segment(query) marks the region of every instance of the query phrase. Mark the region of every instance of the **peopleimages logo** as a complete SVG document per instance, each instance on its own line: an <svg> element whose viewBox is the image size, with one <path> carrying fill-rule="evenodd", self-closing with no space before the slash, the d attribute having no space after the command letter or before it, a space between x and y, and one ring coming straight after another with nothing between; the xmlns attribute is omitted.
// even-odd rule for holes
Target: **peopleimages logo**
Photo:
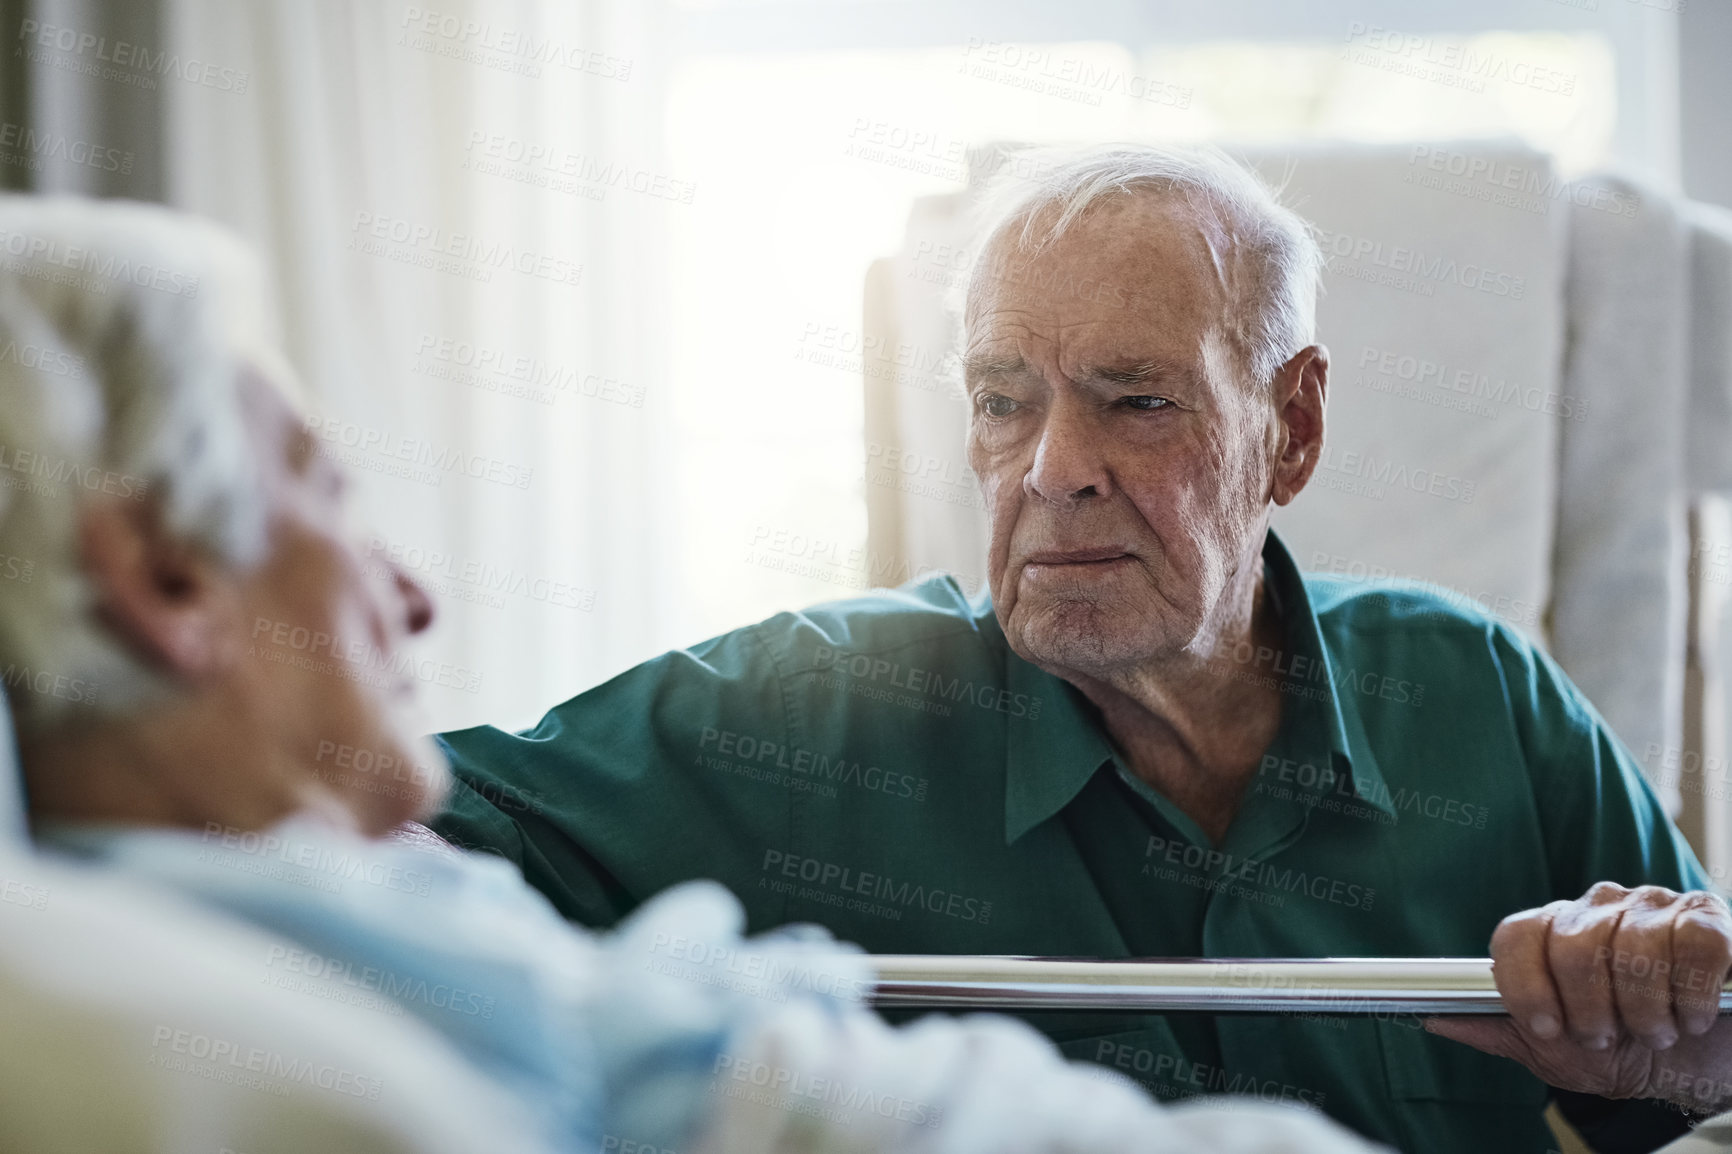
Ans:
<svg viewBox="0 0 1732 1154"><path fill-rule="evenodd" d="M364 557L370 562L385 562L412 571L430 582L451 581L491 593L519 596L548 605L585 611L593 610L596 598L595 590L519 570L514 567L502 567L480 559L388 541L382 537L372 536L366 544ZM382 570L384 566L376 564L372 567Z"/></svg>
<svg viewBox="0 0 1732 1154"><path fill-rule="evenodd" d="M245 1085L279 1095L286 1094L293 1085L301 1084L372 1101L379 1100L383 1082L331 1064L293 1058L257 1047L242 1047L239 1043L161 1024L154 1031L149 1065L175 1072L189 1073L226 1083ZM247 1079L249 1074L263 1083Z"/></svg>
<svg viewBox="0 0 1732 1154"><path fill-rule="evenodd" d="M0 672L0 684L13 693L24 690L66 701L72 704L95 705L99 686L95 681L43 669L33 669L29 666L9 663Z"/></svg>
<svg viewBox="0 0 1732 1154"><path fill-rule="evenodd" d="M1151 1076L1149 1081L1137 1078L1162 1098L1190 1096L1192 1092L1249 1096L1270 1103L1298 1103L1318 1109L1322 1108L1326 1095L1322 1092L1244 1073L1234 1073L1205 1063L1189 1061L1178 1055L1163 1053L1102 1039L1093 1060L1102 1065L1112 1064L1124 1070Z"/></svg>
<svg viewBox="0 0 1732 1154"><path fill-rule="evenodd" d="M516 64L517 70L533 78L540 76L544 65L622 82L629 80L634 61L536 33L415 6L406 7L400 25L406 35L415 37L407 42L410 47L476 63L492 63L488 53Z"/></svg>
<svg viewBox="0 0 1732 1154"><path fill-rule="evenodd" d="M305 431L316 439L320 454L349 463L357 463L341 450L375 457L387 463L400 463L410 471L421 470L437 484L442 475L453 473L510 487L527 489L532 479L534 467L467 452L452 446L436 445L429 441L329 417L310 415L304 421Z"/></svg>
<svg viewBox="0 0 1732 1154"><path fill-rule="evenodd" d="M1408 172L1403 181L1462 194L1523 209L1543 211L1548 202L1566 200L1575 205L1622 216L1635 216L1641 206L1640 194L1593 183L1567 181L1546 166L1514 164L1508 160L1417 144L1410 153L1409 166L1426 170L1435 177L1427 181L1427 172ZM1443 177L1454 178L1460 187L1444 183ZM1468 194L1469 188L1481 188L1482 194Z"/></svg>
<svg viewBox="0 0 1732 1154"><path fill-rule="evenodd" d="M571 367L547 362L540 358L487 345L423 334L416 349L417 357L451 368L444 371L430 371L427 375L449 379L483 389L552 403L560 393L642 409L646 388L592 372L582 372ZM501 386L504 380L521 387ZM472 375L462 374L459 370L474 370Z"/></svg>
<svg viewBox="0 0 1732 1154"><path fill-rule="evenodd" d="M348 243L348 248L436 271L454 273L484 282L491 280L492 272L503 269L557 283L575 286L581 283L584 265L567 259L410 220L357 210Z"/></svg>
<svg viewBox="0 0 1732 1154"><path fill-rule="evenodd" d="M1379 499L1390 489L1403 490L1471 504L1477 487L1474 481L1428 469L1412 467L1393 460L1355 451L1342 451L1326 445L1318 458L1318 469L1359 483L1366 495ZM1319 482L1330 485L1326 477L1318 476Z"/></svg>
<svg viewBox="0 0 1732 1154"><path fill-rule="evenodd" d="M56 376L68 377L81 375L85 364L84 359L78 355L54 350L27 342L21 345L15 340L8 340L0 349L0 362L8 362Z"/></svg>
<svg viewBox="0 0 1732 1154"><path fill-rule="evenodd" d="M962 703L1020 718L1038 719L1042 704L1042 699L986 682L977 683L961 675L948 677L938 671L901 663L871 654L848 651L819 645L814 651L814 668L816 672L854 680L880 682L891 687L953 703Z"/></svg>
<svg viewBox="0 0 1732 1154"><path fill-rule="evenodd" d="M1567 97L1575 94L1578 75L1467 44L1351 21L1347 31L1344 59L1474 92L1484 92L1488 81L1497 81L1542 92Z"/></svg>
<svg viewBox="0 0 1732 1154"><path fill-rule="evenodd" d="M288 663L331 673L378 687L388 687L390 678L413 678L436 686L479 692L482 675L465 667L416 657L406 651L394 651L376 645L365 639L344 639L326 631L262 617L255 619L249 656L261 656L268 660L288 655L301 659Z"/></svg>
<svg viewBox="0 0 1732 1154"><path fill-rule="evenodd" d="M89 58L67 70L127 83L149 90L155 88L155 79L172 76L192 84L238 94L246 93L251 79L248 72L122 40L113 40L74 28L24 18L21 22L18 37L34 64L50 50L76 58Z"/></svg>
<svg viewBox="0 0 1732 1154"><path fill-rule="evenodd" d="M88 491L126 499L142 500L151 488L147 480L133 475L106 470L96 465L81 465L66 458L0 444L0 475L14 473L24 475L50 486L68 482ZM0 350L0 359L4 359L4 350Z"/></svg>
<svg viewBox="0 0 1732 1154"><path fill-rule="evenodd" d="M38 910L46 908L51 893L47 887L7 878L0 881L0 902Z"/></svg>
<svg viewBox="0 0 1732 1154"><path fill-rule="evenodd" d="M737 773L778 784L794 781L785 775L796 774L814 784L847 784L868 792L917 801L924 800L929 785L926 779L849 759L840 751L836 756L730 730L704 727L699 737L697 765ZM832 788L820 796L837 796Z"/></svg>
<svg viewBox="0 0 1732 1154"><path fill-rule="evenodd" d="M134 162L134 153L116 148L99 146L88 141L49 131L41 131L9 121L0 123L0 150L22 149L22 154L33 161L51 159L104 171L131 174Z"/></svg>
<svg viewBox="0 0 1732 1154"><path fill-rule="evenodd" d="M788 893L810 900L899 920L903 909L912 908L986 925L990 920L993 902L905 880L899 882L886 875L771 849L766 851L760 870L771 877L761 878L759 883L773 892ZM777 877L809 884L802 891L776 881ZM867 906L865 902L888 904Z"/></svg>
<svg viewBox="0 0 1732 1154"><path fill-rule="evenodd" d="M351 960L329 957L306 950L273 944L267 951L266 968L306 977L320 983L332 983L382 997L398 1003L415 1003L457 1014L491 1020L495 1011L495 998L476 991L430 981L420 975L399 973L373 966L359 966ZM295 988L291 982L283 988Z"/></svg>
<svg viewBox="0 0 1732 1154"><path fill-rule="evenodd" d="M0 255L56 266L73 272L95 276L114 283L127 283L190 298L198 296L199 279L147 262L139 262L111 253L102 256L84 246L64 244L57 239L0 229Z"/></svg>
<svg viewBox="0 0 1732 1154"><path fill-rule="evenodd" d="M1454 258L1372 238L1318 229L1316 235L1330 271L1353 275L1336 264L1337 260L1367 265L1395 276L1409 278L1421 285L1443 283L1512 300L1525 299L1526 278L1470 261L1459 261Z"/></svg>
<svg viewBox="0 0 1732 1154"><path fill-rule="evenodd" d="M484 174L505 176L556 191L576 192L585 188L604 195L607 188L618 188L656 199L692 204L696 184L612 159L605 159L559 146L476 129L469 132L465 167ZM600 194L589 198L602 199Z"/></svg>
<svg viewBox="0 0 1732 1154"><path fill-rule="evenodd" d="M1357 362L1360 369L1370 368L1381 376L1440 393L1459 394L1467 398L1515 407L1568 420L1582 421L1587 416L1588 402L1583 399L1509 381L1505 378L1494 379L1485 373L1459 368L1418 356L1365 345Z"/></svg>
<svg viewBox="0 0 1732 1154"><path fill-rule="evenodd" d="M812 1117L819 1117L843 1127L853 1124L853 1113L875 1115L929 1128L938 1126L943 1118L942 1108L831 1077L823 1077L746 1057L720 1053L714 1060L712 1091Z"/></svg>
<svg viewBox="0 0 1732 1154"><path fill-rule="evenodd" d="M1189 842L1149 835L1142 875L1243 897L1278 906L1283 904L1283 894L1298 893L1313 899L1367 911L1373 907L1375 888L1290 867L1283 869L1263 860L1248 858L1216 849L1206 849Z"/></svg>
<svg viewBox="0 0 1732 1154"><path fill-rule="evenodd" d="M198 861L238 868L245 872L286 879L288 870L302 870L322 884L311 886L332 893L340 892L343 882L352 881L423 897L431 893L433 874L412 870L338 846L207 822L201 838Z"/></svg>

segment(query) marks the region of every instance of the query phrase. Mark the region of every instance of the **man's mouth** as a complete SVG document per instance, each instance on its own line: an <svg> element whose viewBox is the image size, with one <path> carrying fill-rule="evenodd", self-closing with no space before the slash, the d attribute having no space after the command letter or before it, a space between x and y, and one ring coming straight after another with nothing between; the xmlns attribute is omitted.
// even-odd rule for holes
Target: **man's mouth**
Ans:
<svg viewBox="0 0 1732 1154"><path fill-rule="evenodd" d="M1129 554L1118 548L1047 551L1031 555L1024 562L1025 566L1080 566L1103 565L1117 561L1129 559Z"/></svg>
<svg viewBox="0 0 1732 1154"><path fill-rule="evenodd" d="M1035 589L1055 582L1053 588L1064 588L1075 582L1089 582L1113 580L1133 563L1132 556L1118 547L1071 550L1046 550L1026 557L1022 567L1022 579Z"/></svg>

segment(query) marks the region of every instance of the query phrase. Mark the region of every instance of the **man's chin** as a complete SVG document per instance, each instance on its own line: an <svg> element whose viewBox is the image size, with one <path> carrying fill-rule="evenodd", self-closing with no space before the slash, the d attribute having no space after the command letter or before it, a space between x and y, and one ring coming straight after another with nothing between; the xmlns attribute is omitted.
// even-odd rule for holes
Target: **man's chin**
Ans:
<svg viewBox="0 0 1732 1154"><path fill-rule="evenodd" d="M1034 664L1061 677L1071 673L1103 678L1115 670L1143 662L1157 648L1136 629L1125 629L1122 621L1092 603L1070 602L1024 614L1020 605L1005 633L1015 653Z"/></svg>

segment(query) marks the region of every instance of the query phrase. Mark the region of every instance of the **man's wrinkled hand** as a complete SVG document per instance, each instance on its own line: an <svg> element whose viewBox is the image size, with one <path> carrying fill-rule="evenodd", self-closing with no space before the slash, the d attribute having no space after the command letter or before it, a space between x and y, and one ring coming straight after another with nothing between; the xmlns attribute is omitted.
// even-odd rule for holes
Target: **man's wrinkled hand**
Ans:
<svg viewBox="0 0 1732 1154"><path fill-rule="evenodd" d="M1603 881L1577 901L1562 901L1507 917L1493 934L1490 950L1497 987L1511 1017L1429 1019L1429 1031L1517 1061L1554 1087L1615 1098L1661 1098L1693 1110L1710 1111L1732 1106L1732 1019L1719 1017L1720 993L1732 963L1732 912L1718 895L1702 892L1678 893L1655 885L1630 889Z"/></svg>

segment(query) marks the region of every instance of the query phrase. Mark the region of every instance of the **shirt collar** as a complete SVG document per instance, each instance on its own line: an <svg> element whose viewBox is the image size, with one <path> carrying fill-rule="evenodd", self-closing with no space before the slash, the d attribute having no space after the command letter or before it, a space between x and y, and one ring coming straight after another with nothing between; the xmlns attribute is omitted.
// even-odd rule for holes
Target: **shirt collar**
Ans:
<svg viewBox="0 0 1732 1154"><path fill-rule="evenodd" d="M1307 586L1289 550L1271 528L1264 545L1265 580L1281 608L1286 642L1295 658L1303 655L1311 672L1299 678L1284 702L1283 732L1287 730L1289 717L1296 718L1311 708L1321 720L1329 755L1352 779L1352 793L1358 801L1394 817L1396 812L1386 783L1366 737L1358 702L1366 677L1377 677L1337 658L1326 643Z"/></svg>
<svg viewBox="0 0 1732 1154"><path fill-rule="evenodd" d="M1008 845L1063 809L1115 754L1084 696L1070 684L1015 655L1006 642L985 592L978 603L982 624L1004 646L1007 689L1015 702L1021 694L1028 704L1027 712L1009 717L1006 761L1005 838ZM1302 577L1289 551L1271 528L1264 545L1265 579L1283 613L1285 634L1294 655L1313 663L1314 675L1300 679L1293 696L1284 699L1283 734L1299 715L1314 709L1325 730L1331 757L1353 776L1353 791L1359 801L1391 815L1395 813L1386 783L1370 751L1355 699L1354 670L1338 670L1332 661Z"/></svg>
<svg viewBox="0 0 1732 1154"><path fill-rule="evenodd" d="M1006 644L1007 686L1015 702L1018 694L1026 695L1029 707L1023 716L1011 716L1007 734L1005 818L1006 845L1014 842L1035 826L1062 810L1080 792L1097 770L1114 756L1112 747L1083 695L1067 682L1018 657Z"/></svg>

